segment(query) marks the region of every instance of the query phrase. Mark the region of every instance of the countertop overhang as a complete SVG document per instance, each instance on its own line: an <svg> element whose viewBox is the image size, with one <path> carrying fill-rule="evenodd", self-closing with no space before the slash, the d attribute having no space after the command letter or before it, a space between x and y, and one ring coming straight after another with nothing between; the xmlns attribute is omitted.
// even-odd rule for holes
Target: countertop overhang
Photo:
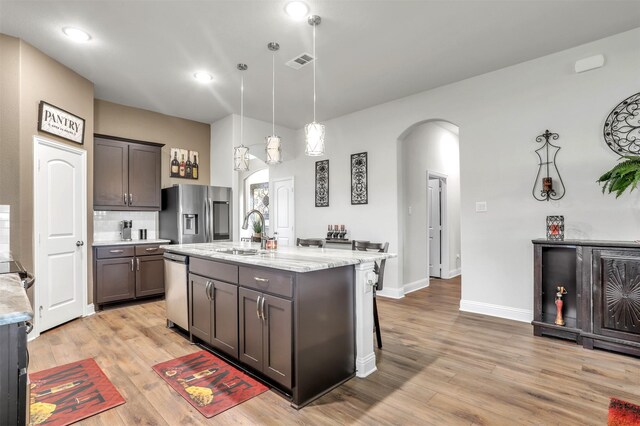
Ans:
<svg viewBox="0 0 640 426"><path fill-rule="evenodd" d="M171 240L165 239L147 239L143 240L139 239L134 239L130 240L110 240L94 241L92 245L94 247L104 246L125 245L133 245L156 244L166 244L171 242Z"/></svg>
<svg viewBox="0 0 640 426"><path fill-rule="evenodd" d="M16 274L0 274L0 325L4 325L17 323L33 319L33 311L25 290L24 290L21 278Z"/></svg>
<svg viewBox="0 0 640 426"><path fill-rule="evenodd" d="M233 248L248 249L246 248L260 249L260 243L247 243L221 242L219 243L206 243L160 246L168 252L202 258L216 259L254 266L259 266L302 273L353 265L397 257L395 253L386 253L357 251L338 249L303 247L280 247L276 250L266 250L254 255L235 255L218 251Z"/></svg>

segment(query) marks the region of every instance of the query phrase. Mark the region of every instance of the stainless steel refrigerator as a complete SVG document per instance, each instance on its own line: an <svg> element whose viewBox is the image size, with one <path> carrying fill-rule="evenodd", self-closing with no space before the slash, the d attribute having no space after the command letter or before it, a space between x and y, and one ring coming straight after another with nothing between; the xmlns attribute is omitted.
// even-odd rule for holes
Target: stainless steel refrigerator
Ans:
<svg viewBox="0 0 640 426"><path fill-rule="evenodd" d="M232 213L232 199L231 188L199 185L180 184L172 187L162 189L162 208L159 218L160 238L169 239L174 243L182 244L221 241L232 241L231 223Z"/></svg>

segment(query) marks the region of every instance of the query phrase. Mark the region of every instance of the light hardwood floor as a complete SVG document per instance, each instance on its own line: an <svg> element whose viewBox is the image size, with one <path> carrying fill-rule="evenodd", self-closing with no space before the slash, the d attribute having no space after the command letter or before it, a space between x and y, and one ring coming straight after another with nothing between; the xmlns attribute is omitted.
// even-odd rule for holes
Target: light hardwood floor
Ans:
<svg viewBox="0 0 640 426"><path fill-rule="evenodd" d="M125 404L86 420L83 425L292 424L340 424L527 425L605 425L609 398L613 396L640 404L640 359L602 351L586 350L576 344L555 339L534 337L530 324L459 312L460 280L432 280L431 287L410 294L400 300L378 299L384 348L377 352L378 371L365 379L355 378L299 411L290 407L286 400L272 392L267 392L208 420L203 417L158 377L151 369L151 365L199 350L182 337L165 327L164 300L109 309L87 318L77 320L45 333L29 344L32 372L93 356L126 400Z"/></svg>

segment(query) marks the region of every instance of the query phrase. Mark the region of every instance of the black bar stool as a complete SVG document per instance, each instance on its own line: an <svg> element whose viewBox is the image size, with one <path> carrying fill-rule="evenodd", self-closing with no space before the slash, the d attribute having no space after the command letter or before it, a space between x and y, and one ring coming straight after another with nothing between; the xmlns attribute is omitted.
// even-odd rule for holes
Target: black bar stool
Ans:
<svg viewBox="0 0 640 426"><path fill-rule="evenodd" d="M325 244L325 240L323 239L309 239L297 238L297 242L296 244L297 246L308 247L314 247L323 248Z"/></svg>

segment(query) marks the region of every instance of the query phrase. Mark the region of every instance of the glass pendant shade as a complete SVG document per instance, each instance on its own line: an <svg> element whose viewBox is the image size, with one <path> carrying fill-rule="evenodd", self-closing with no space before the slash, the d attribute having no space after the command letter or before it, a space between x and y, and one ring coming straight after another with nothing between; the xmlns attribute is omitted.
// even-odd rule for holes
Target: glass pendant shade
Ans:
<svg viewBox="0 0 640 426"><path fill-rule="evenodd" d="M248 155L249 149L243 145L241 145L234 148L234 171L249 171L249 157Z"/></svg>
<svg viewBox="0 0 640 426"><path fill-rule="evenodd" d="M282 162L281 153L281 137L273 135L275 136L269 136L265 138L266 142L266 149L265 147L266 155L266 163L271 165L272 164L278 164Z"/></svg>
<svg viewBox="0 0 640 426"><path fill-rule="evenodd" d="M320 156L324 155L325 147L325 126L321 124L314 121L314 122L305 125L305 138L306 144L305 151L306 155L311 156Z"/></svg>

